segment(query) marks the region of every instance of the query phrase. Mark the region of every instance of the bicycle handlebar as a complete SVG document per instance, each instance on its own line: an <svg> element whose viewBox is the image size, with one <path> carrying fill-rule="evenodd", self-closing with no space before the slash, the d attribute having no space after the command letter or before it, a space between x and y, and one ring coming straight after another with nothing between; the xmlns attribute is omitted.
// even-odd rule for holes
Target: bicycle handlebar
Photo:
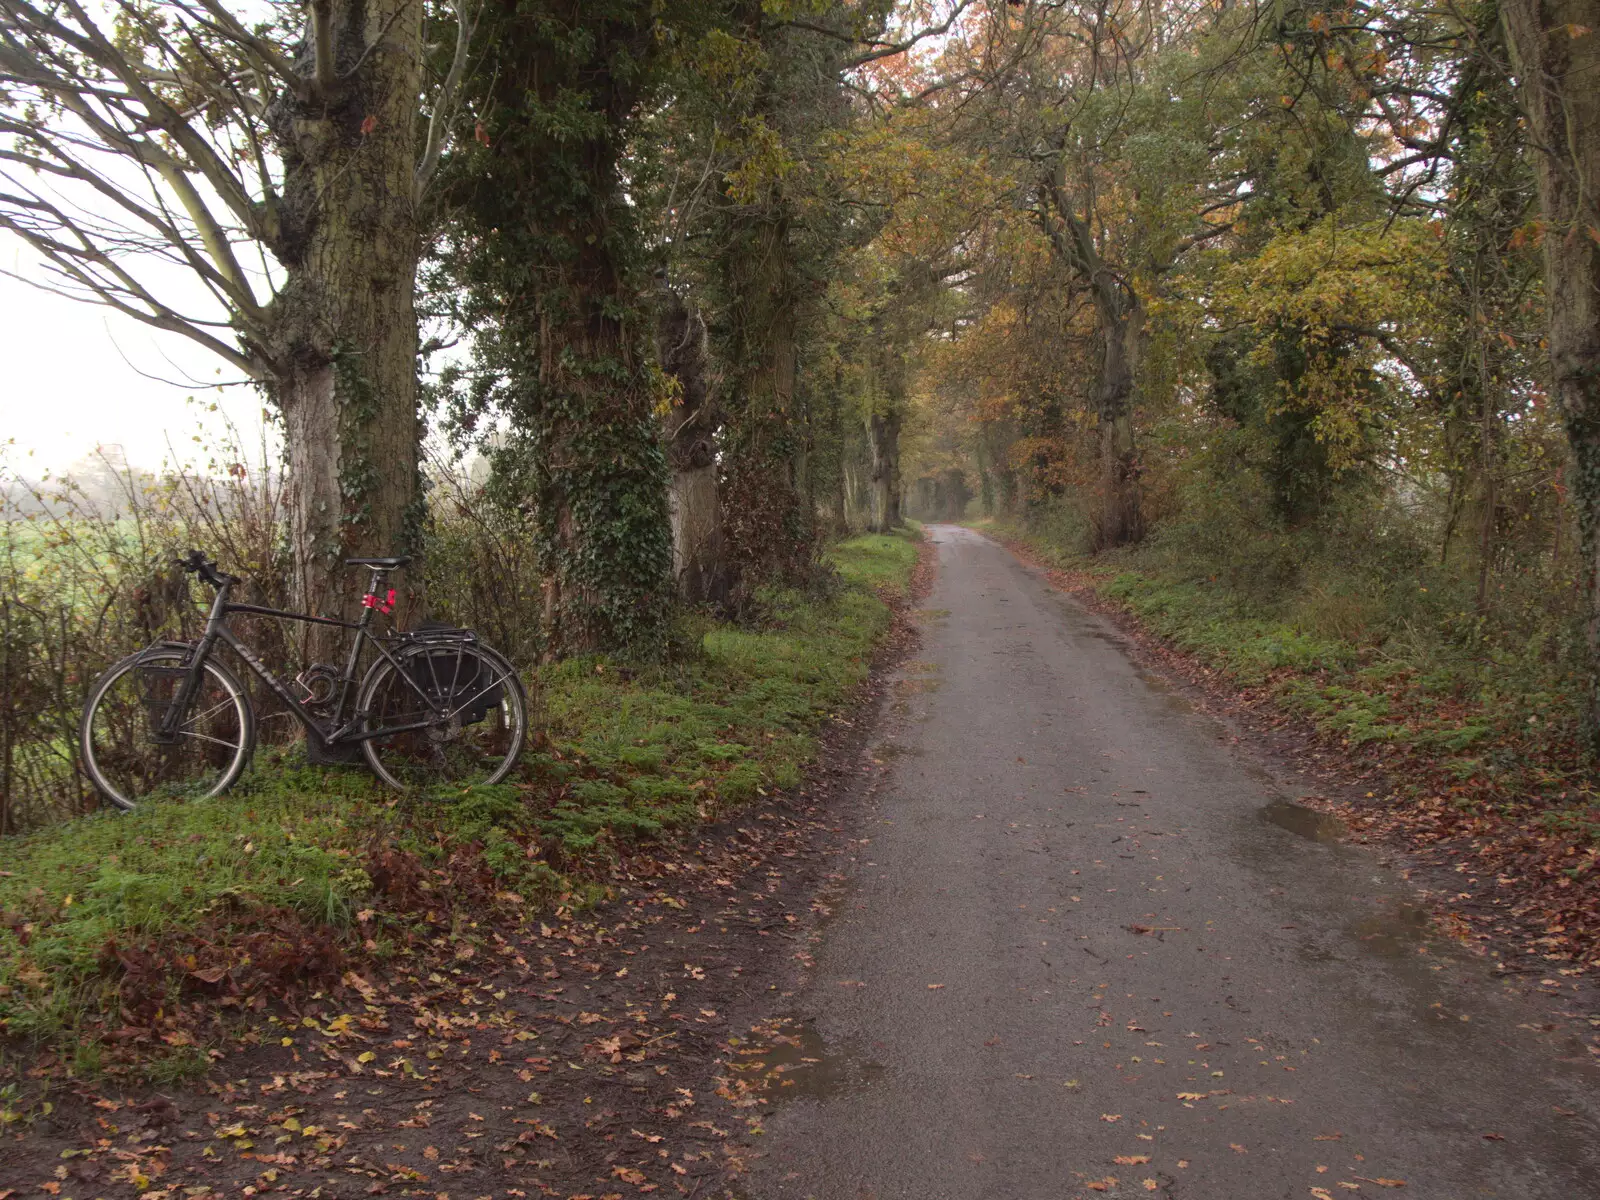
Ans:
<svg viewBox="0 0 1600 1200"><path fill-rule="evenodd" d="M199 574L205 581L218 589L226 584L239 582L236 577L219 572L216 567L216 563L205 558L204 554L199 549L191 549L185 558L178 560L178 564L187 572Z"/></svg>

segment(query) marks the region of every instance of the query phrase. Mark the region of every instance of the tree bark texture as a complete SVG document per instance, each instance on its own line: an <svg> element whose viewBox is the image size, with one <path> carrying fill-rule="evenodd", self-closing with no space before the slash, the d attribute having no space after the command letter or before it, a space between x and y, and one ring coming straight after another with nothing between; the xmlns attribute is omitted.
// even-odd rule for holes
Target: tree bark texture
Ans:
<svg viewBox="0 0 1600 1200"><path fill-rule="evenodd" d="M577 2L532 6L498 0L483 16L483 34L497 50L498 68L482 74L476 146L456 185L457 208L467 231L457 269L469 292L468 310L479 322L477 353L485 374L498 379L495 397L513 422L506 444L495 456L496 479L531 516L544 584L543 629L547 660L603 651L651 655L659 646L672 600L672 548L665 460L655 408L661 396L650 352L653 324L642 279L643 252L634 210L624 194L621 165L628 133L649 80L657 42L648 4L588 5Z"/></svg>
<svg viewBox="0 0 1600 1200"><path fill-rule="evenodd" d="M1600 199L1600 27L1594 0L1502 0L1501 15L1534 148L1535 173L1545 225L1543 240L1548 337L1554 396L1563 415L1572 451L1572 494L1577 508L1582 541L1582 582L1586 596L1589 681L1585 708L1590 746L1600 753Z"/></svg>
<svg viewBox="0 0 1600 1200"><path fill-rule="evenodd" d="M871 415L867 424L872 454L872 492L871 531L878 533L888 533L900 523L900 491L899 440L901 416L897 408Z"/></svg>
<svg viewBox="0 0 1600 1200"><path fill-rule="evenodd" d="M1039 221L1059 258L1072 270L1090 293L1096 313L1102 356L1096 398L1101 460L1100 505L1092 536L1096 551L1141 540L1144 530L1133 422L1133 397L1143 314L1137 295L1102 257L1087 220L1079 215L1067 188L1064 155L1044 181L1047 206L1039 211Z"/></svg>
<svg viewBox="0 0 1600 1200"><path fill-rule="evenodd" d="M786 206L782 197L774 194L759 205L737 206L730 213L722 262L726 307L725 356L728 366L728 426L724 518L730 558L739 595L746 596L764 581L796 586L808 583L815 568L815 521L800 492L796 471L799 452L795 415L798 318Z"/></svg>
<svg viewBox="0 0 1600 1200"><path fill-rule="evenodd" d="M657 328L657 355L663 370L678 382L678 390L663 427L669 472L669 502L673 547L673 570L680 598L689 603L725 603L729 597L729 578L716 461L716 432L718 421L710 394L707 329L699 311L670 289L663 297Z"/></svg>
<svg viewBox="0 0 1600 1200"><path fill-rule="evenodd" d="M336 66L345 80L332 102L281 101L271 117L284 151L285 177L275 252L285 268L285 283L273 305L270 390L284 417L294 574L299 600L309 610L353 616L365 583L342 565L347 556L401 554L412 552L420 519L414 286L420 244L414 178L418 152L416 109L421 86L422 20L420 8L406 0L342 1L331 7Z"/></svg>
<svg viewBox="0 0 1600 1200"><path fill-rule="evenodd" d="M1100 438L1100 509L1094 528L1094 548L1104 549L1140 541L1144 532L1133 419L1134 370L1139 332L1138 311L1112 297L1104 307L1097 301L1102 345L1102 364L1097 399L1097 420Z"/></svg>

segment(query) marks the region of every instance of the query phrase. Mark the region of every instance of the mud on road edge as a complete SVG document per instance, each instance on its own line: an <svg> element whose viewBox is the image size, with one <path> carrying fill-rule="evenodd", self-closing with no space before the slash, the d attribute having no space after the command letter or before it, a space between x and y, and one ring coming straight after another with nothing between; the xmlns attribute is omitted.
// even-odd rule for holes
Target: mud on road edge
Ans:
<svg viewBox="0 0 1600 1200"><path fill-rule="evenodd" d="M908 594L891 599L892 623L853 702L821 731L817 753L801 783L673 841L645 848L618 865L608 903L569 916L533 915L518 928L465 929L431 961L406 963L384 979L358 979L280 1015L276 1043L232 1053L199 1088L105 1092L81 1085L49 1114L0 1140L0 1196L7 1200L172 1200L272 1196L343 1200L372 1196L616 1199L654 1193L692 1197L734 1196L768 1083L740 1074L739 1048L774 1028L774 1014L805 979L840 861L862 801L887 768L866 755L886 710L891 676L920 642L914 608L932 585L937 551L922 539Z"/></svg>

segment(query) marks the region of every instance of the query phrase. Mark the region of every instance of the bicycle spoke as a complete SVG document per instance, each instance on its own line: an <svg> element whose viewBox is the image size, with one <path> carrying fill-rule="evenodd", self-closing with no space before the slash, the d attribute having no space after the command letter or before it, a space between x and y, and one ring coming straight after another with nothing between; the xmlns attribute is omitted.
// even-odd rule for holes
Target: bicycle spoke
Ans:
<svg viewBox="0 0 1600 1200"><path fill-rule="evenodd" d="M161 726L189 678L183 651L174 651L120 664L97 688L85 720L82 738L86 767L99 789L125 808L158 793L193 798L214 794L237 776L248 756L252 730L248 704L241 687L213 663L207 663L190 700L190 708L170 736L161 733Z"/></svg>
<svg viewBox="0 0 1600 1200"><path fill-rule="evenodd" d="M233 704L232 696L226 697L204 712L196 714L187 721L184 725L198 725L207 717Z"/></svg>
<svg viewBox="0 0 1600 1200"><path fill-rule="evenodd" d="M385 780L408 790L463 786L504 776L520 751L526 727L526 714L517 682L492 658L464 642L418 647L402 658L402 671L387 667L364 702L368 730L416 724L419 728L367 740L367 759Z"/></svg>
<svg viewBox="0 0 1600 1200"><path fill-rule="evenodd" d="M186 737L211 742L234 750L240 744L236 741L231 742L186 730L180 730L179 735Z"/></svg>

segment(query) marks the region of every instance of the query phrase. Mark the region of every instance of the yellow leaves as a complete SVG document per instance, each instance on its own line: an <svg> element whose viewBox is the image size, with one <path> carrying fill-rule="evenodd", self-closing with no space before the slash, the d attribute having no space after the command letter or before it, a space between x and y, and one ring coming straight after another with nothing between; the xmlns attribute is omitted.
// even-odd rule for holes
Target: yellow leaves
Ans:
<svg viewBox="0 0 1600 1200"><path fill-rule="evenodd" d="M1151 1155L1120 1155L1114 1157L1113 1161L1118 1165L1140 1165L1149 1163L1151 1160Z"/></svg>
<svg viewBox="0 0 1600 1200"><path fill-rule="evenodd" d="M1308 414L1311 435L1326 449L1329 465L1336 473L1364 461L1371 429L1388 414L1380 410L1392 390L1374 383L1384 371L1392 371L1391 347L1443 330L1450 318L1439 301L1448 248L1423 219L1344 226L1331 216L1307 228L1280 231L1252 257L1221 265L1214 275L1195 279L1193 301L1210 319L1225 325L1284 331L1305 364L1284 382L1273 404L1275 411ZM1262 336L1248 358L1257 368L1276 372L1283 339Z"/></svg>
<svg viewBox="0 0 1600 1200"><path fill-rule="evenodd" d="M1121 1114L1101 1114L1100 1119L1101 1121L1111 1123L1121 1119Z"/></svg>
<svg viewBox="0 0 1600 1200"><path fill-rule="evenodd" d="M1151 1192L1158 1190L1159 1186L1158 1182L1152 1178L1147 1178L1142 1181L1142 1185L1145 1190Z"/></svg>

